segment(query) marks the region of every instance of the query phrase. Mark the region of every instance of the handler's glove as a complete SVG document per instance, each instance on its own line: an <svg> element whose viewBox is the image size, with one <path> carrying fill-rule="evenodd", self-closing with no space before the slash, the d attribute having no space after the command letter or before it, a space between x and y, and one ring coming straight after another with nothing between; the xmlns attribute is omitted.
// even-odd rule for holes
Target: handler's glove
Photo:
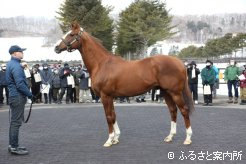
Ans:
<svg viewBox="0 0 246 164"><path fill-rule="evenodd" d="M31 99L32 103L33 102L38 98L36 96L32 95L32 96L27 98Z"/></svg>

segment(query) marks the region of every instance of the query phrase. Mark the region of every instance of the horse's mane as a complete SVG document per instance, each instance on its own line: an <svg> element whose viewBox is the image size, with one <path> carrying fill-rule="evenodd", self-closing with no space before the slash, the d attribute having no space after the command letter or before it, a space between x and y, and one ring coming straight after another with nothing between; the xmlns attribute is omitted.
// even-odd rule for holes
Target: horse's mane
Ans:
<svg viewBox="0 0 246 164"><path fill-rule="evenodd" d="M108 52L106 53L111 55L112 53L105 48L102 43L103 43L102 40L99 39L91 35L87 32L85 33L86 35L85 36L90 39L94 41L95 44L99 46L106 52Z"/></svg>

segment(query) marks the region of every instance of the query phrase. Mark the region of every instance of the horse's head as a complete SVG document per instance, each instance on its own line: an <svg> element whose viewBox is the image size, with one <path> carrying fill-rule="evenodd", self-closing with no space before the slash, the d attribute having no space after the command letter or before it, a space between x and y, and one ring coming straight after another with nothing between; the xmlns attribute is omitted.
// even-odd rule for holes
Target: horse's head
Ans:
<svg viewBox="0 0 246 164"><path fill-rule="evenodd" d="M75 22L71 24L71 30L64 35L57 43L55 47L55 51L56 53L60 53L65 50L68 50L66 51L71 52L77 49L81 46L81 38L83 31L83 30L79 25L77 22Z"/></svg>

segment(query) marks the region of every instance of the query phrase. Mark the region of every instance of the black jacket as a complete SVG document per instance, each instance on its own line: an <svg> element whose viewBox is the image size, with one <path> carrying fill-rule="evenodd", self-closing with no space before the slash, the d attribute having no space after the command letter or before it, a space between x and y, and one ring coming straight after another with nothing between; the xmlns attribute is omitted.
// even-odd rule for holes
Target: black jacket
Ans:
<svg viewBox="0 0 246 164"><path fill-rule="evenodd" d="M71 75L71 73L72 71L68 68L65 67L61 69L59 73L59 76L61 80L61 87L68 87L67 76Z"/></svg>
<svg viewBox="0 0 246 164"><path fill-rule="evenodd" d="M195 67L194 69L192 65L188 68L187 69L188 79L188 83L191 84L198 84L198 75L200 74L200 70L199 69ZM195 77L192 78L192 70L195 69Z"/></svg>

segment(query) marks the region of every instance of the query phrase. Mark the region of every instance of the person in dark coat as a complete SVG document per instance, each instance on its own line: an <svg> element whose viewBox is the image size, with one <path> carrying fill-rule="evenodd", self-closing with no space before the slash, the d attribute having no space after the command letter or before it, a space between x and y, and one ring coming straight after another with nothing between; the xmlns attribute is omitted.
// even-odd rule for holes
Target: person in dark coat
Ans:
<svg viewBox="0 0 246 164"><path fill-rule="evenodd" d="M76 67L75 70L74 74L75 86L75 91L76 95L75 102L78 103L79 103L80 89L80 82L81 78L80 80L81 74L81 69L82 69L80 65Z"/></svg>
<svg viewBox="0 0 246 164"><path fill-rule="evenodd" d="M81 103L90 102L91 97L89 85L89 74L86 68L85 66L81 72L80 79L80 98L79 102Z"/></svg>
<svg viewBox="0 0 246 164"><path fill-rule="evenodd" d="M40 103L41 101L40 87L41 83L41 77L36 65L31 69L31 91L34 96L35 94L35 99L33 103Z"/></svg>
<svg viewBox="0 0 246 164"><path fill-rule="evenodd" d="M31 72L31 90L33 95L35 95L35 98L34 103L41 103L42 101L42 94L40 93L40 89L41 81L42 81L40 73L39 64L35 64L32 69Z"/></svg>
<svg viewBox="0 0 246 164"><path fill-rule="evenodd" d="M23 51L27 50L24 48L22 48L17 45L14 45L10 47L9 52L11 56L11 60L8 62L6 70L6 80L8 85L9 93L10 116L9 138L9 145L8 150L11 154L18 155L24 155L28 154L28 152L26 148L19 145L19 130L23 122L25 105L27 101L27 97L32 100L34 96L33 96L28 87L27 81L25 76L24 71L20 63L23 58Z"/></svg>
<svg viewBox="0 0 246 164"><path fill-rule="evenodd" d="M192 61L187 67L188 81L189 87L191 92L193 96L194 103L197 104L198 104L198 76L200 73L200 71L195 62L196 61Z"/></svg>
<svg viewBox="0 0 246 164"><path fill-rule="evenodd" d="M48 98L49 100L49 104L51 104L52 94L51 96L50 86L53 75L52 72L47 63L44 63L43 65L43 69L40 73L42 81L41 83L42 85L41 91L48 90L48 93L44 93L44 96L45 102L43 103L47 104L48 102Z"/></svg>
<svg viewBox="0 0 246 164"><path fill-rule="evenodd" d="M59 102L58 101L59 91L61 87L61 80L59 74L59 70L58 68L54 68L53 75L51 82L51 91L54 102L55 103Z"/></svg>
<svg viewBox="0 0 246 164"><path fill-rule="evenodd" d="M72 72L69 67L68 63L65 63L63 68L60 70L59 75L59 76L61 80L61 91L59 95L58 102L58 104L61 104L62 103L62 99L66 91L66 103L69 104L69 102L71 95L72 85L68 83L68 77L72 76L71 72Z"/></svg>

